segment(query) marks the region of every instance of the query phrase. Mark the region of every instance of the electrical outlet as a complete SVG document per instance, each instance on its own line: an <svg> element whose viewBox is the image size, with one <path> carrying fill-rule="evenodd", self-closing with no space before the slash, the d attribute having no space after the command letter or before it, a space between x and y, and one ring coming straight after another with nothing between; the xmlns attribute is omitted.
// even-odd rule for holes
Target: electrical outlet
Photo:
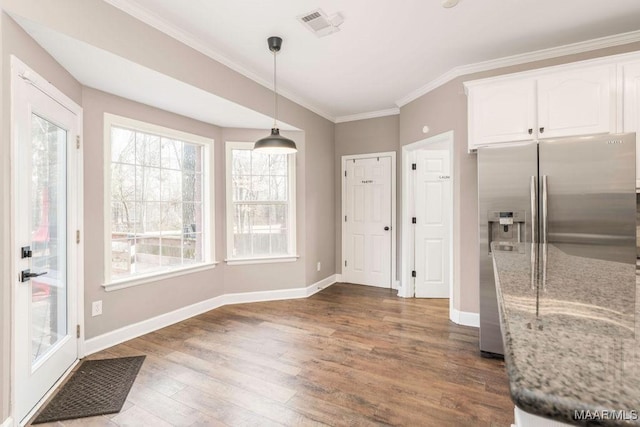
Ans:
<svg viewBox="0 0 640 427"><path fill-rule="evenodd" d="M92 316L94 317L102 314L102 300L97 300L99 301L94 301L92 304Z"/></svg>
<svg viewBox="0 0 640 427"><path fill-rule="evenodd" d="M321 271L321 262L317 262L317 270L318 272Z"/></svg>

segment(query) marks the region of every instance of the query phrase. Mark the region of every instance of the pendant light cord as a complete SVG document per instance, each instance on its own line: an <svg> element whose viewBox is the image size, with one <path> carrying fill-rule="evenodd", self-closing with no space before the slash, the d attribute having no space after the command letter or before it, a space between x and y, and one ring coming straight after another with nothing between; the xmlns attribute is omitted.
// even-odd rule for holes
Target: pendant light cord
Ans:
<svg viewBox="0 0 640 427"><path fill-rule="evenodd" d="M273 128L277 128L278 107L277 82L276 76L277 74L277 70L276 59L277 51L274 50L273 54L274 60L274 124Z"/></svg>

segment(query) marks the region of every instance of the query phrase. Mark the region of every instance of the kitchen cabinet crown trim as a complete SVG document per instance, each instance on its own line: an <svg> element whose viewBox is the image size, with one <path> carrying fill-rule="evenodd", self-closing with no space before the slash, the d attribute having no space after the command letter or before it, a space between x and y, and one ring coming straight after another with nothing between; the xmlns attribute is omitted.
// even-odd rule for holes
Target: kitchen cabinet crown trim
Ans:
<svg viewBox="0 0 640 427"><path fill-rule="evenodd" d="M469 96L469 89L478 86L494 83L528 79L534 79L551 75L556 73L581 69L587 67L592 67L602 65L615 65L622 66L626 63L640 60L640 51L636 51L626 53L573 62L529 70L513 73L505 74L462 82L465 89L465 94Z"/></svg>
<svg viewBox="0 0 640 427"><path fill-rule="evenodd" d="M640 41L640 30L630 32L552 48L535 51L477 63L454 67L440 76L396 101L396 106L402 107L458 77L475 73L481 72L543 60L549 59L627 44Z"/></svg>

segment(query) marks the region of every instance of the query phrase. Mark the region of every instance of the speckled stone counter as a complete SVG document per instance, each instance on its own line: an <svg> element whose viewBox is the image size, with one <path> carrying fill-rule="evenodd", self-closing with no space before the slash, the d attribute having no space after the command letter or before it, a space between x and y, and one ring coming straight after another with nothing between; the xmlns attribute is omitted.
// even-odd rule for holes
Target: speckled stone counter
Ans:
<svg viewBox="0 0 640 427"><path fill-rule="evenodd" d="M640 425L640 293L635 274L635 265L598 259L578 246L516 244L512 245L493 243L492 248L502 331L505 349L505 360L509 377L511 394L516 406L529 413L576 425Z"/></svg>

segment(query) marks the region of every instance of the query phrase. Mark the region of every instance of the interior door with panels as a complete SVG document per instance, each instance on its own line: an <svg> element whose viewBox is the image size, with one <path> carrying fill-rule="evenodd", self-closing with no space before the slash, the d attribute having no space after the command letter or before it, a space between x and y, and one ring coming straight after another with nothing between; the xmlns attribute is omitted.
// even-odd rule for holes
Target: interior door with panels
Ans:
<svg viewBox="0 0 640 427"><path fill-rule="evenodd" d="M382 287L391 286L391 185L391 157L372 157L370 158L357 158L345 160L345 200L343 272L344 282Z"/></svg>
<svg viewBox="0 0 640 427"><path fill-rule="evenodd" d="M419 150L416 155L415 196L415 296L429 298L449 298L450 294L450 216L449 209L451 201L450 168L449 152L445 150Z"/></svg>

